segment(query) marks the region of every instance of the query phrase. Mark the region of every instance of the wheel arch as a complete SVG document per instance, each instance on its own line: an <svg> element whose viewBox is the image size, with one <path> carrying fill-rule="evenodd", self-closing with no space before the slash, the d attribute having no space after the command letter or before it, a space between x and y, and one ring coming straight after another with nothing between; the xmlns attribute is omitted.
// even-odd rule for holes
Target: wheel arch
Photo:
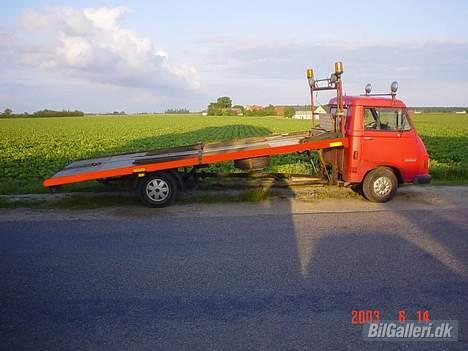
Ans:
<svg viewBox="0 0 468 351"><path fill-rule="evenodd" d="M185 188L184 181L180 173L175 169L169 169L171 170L167 170L166 173L171 174L174 178L176 181L177 186L179 191L183 192Z"/></svg>
<svg viewBox="0 0 468 351"><path fill-rule="evenodd" d="M362 181L360 182L364 181L364 180L369 173L376 169L381 168L386 168L390 169L394 173L397 178L399 184L400 184L404 183L400 170L396 167L391 165L387 165L383 164L384 165L379 165L375 167L371 168L367 170L362 178Z"/></svg>
<svg viewBox="0 0 468 351"><path fill-rule="evenodd" d="M179 191L184 191L185 188L183 179L180 173L175 169L171 169L167 170L164 170L152 172L145 173L145 176L140 178L140 177L135 178L136 180L134 186L134 188L136 188L139 182L144 180L145 177L152 174L162 173L170 176L174 179L176 184Z"/></svg>

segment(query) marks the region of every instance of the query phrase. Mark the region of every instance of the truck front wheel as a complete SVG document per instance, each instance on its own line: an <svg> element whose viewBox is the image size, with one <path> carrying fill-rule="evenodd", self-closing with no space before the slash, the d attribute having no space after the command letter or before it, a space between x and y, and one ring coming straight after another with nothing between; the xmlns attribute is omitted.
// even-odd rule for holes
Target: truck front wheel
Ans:
<svg viewBox="0 0 468 351"><path fill-rule="evenodd" d="M139 198L146 206L158 208L170 205L175 199L177 192L177 187L175 179L171 174L164 172L158 172L156 173L148 174L144 177L140 179L137 185L137 194Z"/></svg>
<svg viewBox="0 0 468 351"><path fill-rule="evenodd" d="M379 167L369 172L366 176L363 182L362 187L364 197L370 201L375 202L383 203L388 201L393 198L397 190L398 184L397 178L394 173L390 168L386 167Z"/></svg>

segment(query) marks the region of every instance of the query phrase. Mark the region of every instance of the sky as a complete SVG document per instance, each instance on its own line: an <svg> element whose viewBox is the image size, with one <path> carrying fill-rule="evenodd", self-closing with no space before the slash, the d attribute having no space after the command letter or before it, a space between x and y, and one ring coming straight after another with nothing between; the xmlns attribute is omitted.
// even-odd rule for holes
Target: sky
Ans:
<svg viewBox="0 0 468 351"><path fill-rule="evenodd" d="M188 108L193 111L202 110L219 96L230 96L235 104L308 104L309 94L305 74L306 68L313 67L317 77L329 77L335 61L343 61L345 72L343 76L345 94L352 95L362 94L365 84L372 83L375 92L387 92L392 81L399 81L399 97L412 106L468 106L468 32L466 28L468 1L332 1L221 1L40 1L1 1L0 17L0 110L10 108L19 113L45 109L77 109L87 112L160 112L170 108ZM327 103L329 95L318 95L318 103Z"/></svg>

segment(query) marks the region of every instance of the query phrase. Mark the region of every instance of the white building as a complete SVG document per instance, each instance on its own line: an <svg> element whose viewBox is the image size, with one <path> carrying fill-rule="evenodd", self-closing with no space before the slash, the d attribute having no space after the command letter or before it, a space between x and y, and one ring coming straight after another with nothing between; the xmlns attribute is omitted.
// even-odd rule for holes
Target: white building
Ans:
<svg viewBox="0 0 468 351"><path fill-rule="evenodd" d="M312 114L310 110L297 110L294 115L293 118L294 119L312 119Z"/></svg>
<svg viewBox="0 0 468 351"><path fill-rule="evenodd" d="M315 109L314 114L325 114L328 112L321 106L319 106Z"/></svg>
<svg viewBox="0 0 468 351"><path fill-rule="evenodd" d="M303 110L296 110L295 115L292 117L295 119L306 119L311 120L312 118L312 114L310 110L311 109L305 109ZM327 113L325 109L321 106L318 106L314 111L314 118L315 120L319 120L319 115L321 114L325 114Z"/></svg>

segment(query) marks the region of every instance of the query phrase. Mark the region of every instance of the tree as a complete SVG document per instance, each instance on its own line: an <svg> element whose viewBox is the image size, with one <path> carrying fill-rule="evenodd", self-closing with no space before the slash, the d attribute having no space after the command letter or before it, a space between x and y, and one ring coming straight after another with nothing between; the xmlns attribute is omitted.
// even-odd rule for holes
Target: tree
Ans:
<svg viewBox="0 0 468 351"><path fill-rule="evenodd" d="M218 108L217 103L212 102L212 103L209 104L207 111L207 115L213 116L216 115L220 115L221 108Z"/></svg>
<svg viewBox="0 0 468 351"><path fill-rule="evenodd" d="M232 101L230 97L219 97L216 102L212 102L208 105L207 114L211 116L215 115L219 116L223 115L224 116L236 115L235 111L231 111L232 105Z"/></svg>
<svg viewBox="0 0 468 351"><path fill-rule="evenodd" d="M245 113L245 109L244 106L240 105L234 105L232 108L240 109L243 115Z"/></svg>
<svg viewBox="0 0 468 351"><path fill-rule="evenodd" d="M264 116L275 116L276 114L276 112L274 106L270 104L261 111L261 115Z"/></svg>
<svg viewBox="0 0 468 351"><path fill-rule="evenodd" d="M10 116L12 113L12 109L8 108L5 109L3 114L6 116Z"/></svg>
<svg viewBox="0 0 468 351"><path fill-rule="evenodd" d="M295 114L295 110L294 108L290 106L286 106L284 109L284 116L287 118L292 118Z"/></svg>
<svg viewBox="0 0 468 351"><path fill-rule="evenodd" d="M232 106L232 101L230 97L220 97L217 99L217 103L216 103L218 108L231 108Z"/></svg>

